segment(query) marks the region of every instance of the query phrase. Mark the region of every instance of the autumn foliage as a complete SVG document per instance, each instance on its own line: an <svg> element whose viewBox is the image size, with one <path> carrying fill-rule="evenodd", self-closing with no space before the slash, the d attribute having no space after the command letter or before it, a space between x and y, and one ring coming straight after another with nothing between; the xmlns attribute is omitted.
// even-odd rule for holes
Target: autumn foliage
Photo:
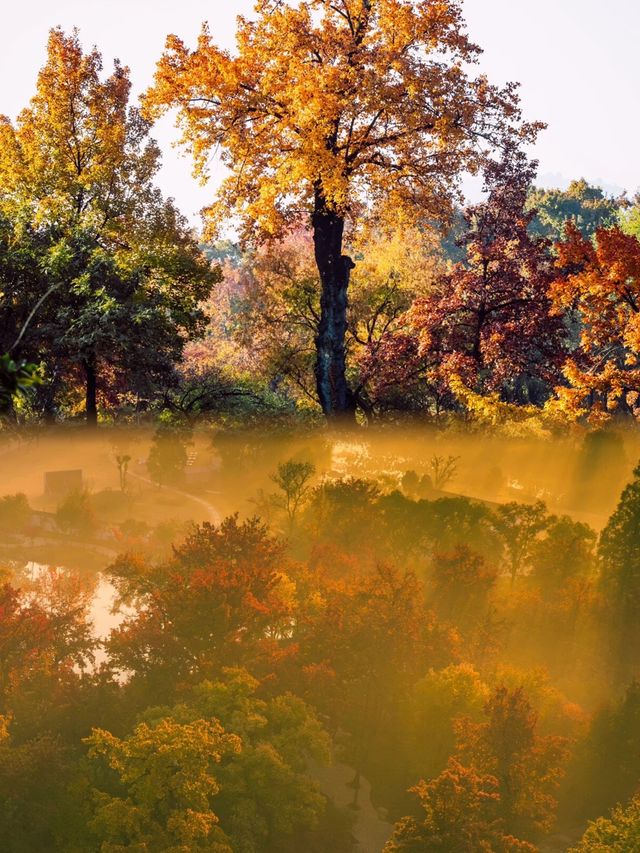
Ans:
<svg viewBox="0 0 640 853"><path fill-rule="evenodd" d="M77 464L94 441L118 488L85 486L55 496L20 492L0 498L0 846L9 853L327 853L379 853L520 853L640 849L640 629L640 466L631 473L636 437L627 427L640 417L640 199L613 198L581 179L564 191L535 188L537 165L526 153L544 126L523 120L516 83L498 87L475 71L481 49L469 37L458 0L260 0L251 18L238 18L235 50L223 50L205 25L194 47L169 34L151 88L135 103L129 69L118 61L106 72L98 48L84 49L78 31L51 30L34 95L15 120L0 116L0 438L9 476L17 479L42 450L35 427L80 419L101 430L56 451L55 469ZM201 180L215 155L227 170L197 232L157 187L161 152L151 136L153 122L171 110ZM460 192L465 174L483 177L484 194L472 204ZM387 448L375 468L368 440ZM95 618L108 613L111 627L99 636ZM400 420L414 420L415 431L395 433ZM474 451L462 464L455 442Z"/></svg>

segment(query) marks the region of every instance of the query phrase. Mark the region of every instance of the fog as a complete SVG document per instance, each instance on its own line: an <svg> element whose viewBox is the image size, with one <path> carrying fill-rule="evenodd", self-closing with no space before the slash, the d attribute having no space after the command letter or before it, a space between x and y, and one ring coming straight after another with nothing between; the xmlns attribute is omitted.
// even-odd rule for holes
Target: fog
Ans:
<svg viewBox="0 0 640 853"><path fill-rule="evenodd" d="M0 570L4 581L19 592L23 617L31 608L64 627L68 661L84 687L107 702L99 714L84 704L75 747L96 723L111 730L133 723L151 707L192 700L203 682L247 669L266 696L294 695L303 699L333 740L334 762L328 769L309 759L308 772L328 804L317 829L305 831L310 850L327 850L328 838L358 841L362 850L379 853L398 819L415 812L413 787L422 778L439 784L452 758L497 772L474 740L501 695L513 697L513 708L531 728L531 755L546 754L555 771L528 779L545 797L545 820L504 808L503 826L549 851L567 850L581 835L587 818L596 817L633 789L609 785L618 768L594 765L604 714L615 715L636 675L635 648L622 606L603 580L607 569L596 544L640 458L640 439L634 431L614 429L552 437L513 437L423 428L373 428L354 431L255 429L228 431L162 424L156 429L44 430L6 438L0 449ZM59 711L39 709L39 724L56 728Z"/></svg>

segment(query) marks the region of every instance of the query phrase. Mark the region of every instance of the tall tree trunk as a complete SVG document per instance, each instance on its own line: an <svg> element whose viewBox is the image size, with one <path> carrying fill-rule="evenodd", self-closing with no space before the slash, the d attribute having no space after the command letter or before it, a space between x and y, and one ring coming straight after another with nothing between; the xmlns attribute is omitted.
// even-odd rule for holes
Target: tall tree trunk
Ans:
<svg viewBox="0 0 640 853"><path fill-rule="evenodd" d="M96 361L95 356L91 356L83 361L86 381L86 420L87 426L91 428L97 426L97 380Z"/></svg>
<svg viewBox="0 0 640 853"><path fill-rule="evenodd" d="M316 189L315 206L312 222L316 262L321 282L321 312L316 341L316 362L315 373L318 398L326 418L332 421L341 420L353 422L355 418L355 399L348 386L345 373L345 339L347 324L347 294L351 269L355 266L350 257L342 254L344 230L344 218L328 209L321 189Z"/></svg>

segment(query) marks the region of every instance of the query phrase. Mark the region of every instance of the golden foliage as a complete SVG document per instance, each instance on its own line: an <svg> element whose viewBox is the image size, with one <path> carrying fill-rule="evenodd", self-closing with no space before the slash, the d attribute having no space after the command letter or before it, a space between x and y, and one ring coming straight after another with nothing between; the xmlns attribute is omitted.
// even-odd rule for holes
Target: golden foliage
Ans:
<svg viewBox="0 0 640 853"><path fill-rule="evenodd" d="M314 196L320 193L328 209L342 216L366 215L383 204L397 216L409 208L426 219L446 213L461 170L476 172L484 158L477 141L496 142L519 121L518 101L513 85L499 90L482 77L470 78L463 68L473 62L480 50L466 38L460 5L452 0L337 0L306 0L297 4L259 4L256 21L239 18L236 55L217 48L205 26L193 52L175 35L169 36L153 85L144 100L147 115L155 117L176 106L183 141L194 157L196 174L205 179L210 154L218 152L231 171L207 215L214 232L231 210L239 216L246 233L274 236L311 209ZM523 125L516 134L530 140L537 133L537 125Z"/></svg>

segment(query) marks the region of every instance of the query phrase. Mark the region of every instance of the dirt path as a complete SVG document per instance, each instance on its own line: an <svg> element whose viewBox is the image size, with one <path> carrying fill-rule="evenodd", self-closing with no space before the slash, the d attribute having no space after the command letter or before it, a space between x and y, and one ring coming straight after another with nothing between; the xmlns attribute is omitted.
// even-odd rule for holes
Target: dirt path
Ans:
<svg viewBox="0 0 640 853"><path fill-rule="evenodd" d="M198 504L207 510L208 518L207 520L215 524L219 524L221 520L221 515L215 507L203 498L173 487L165 485L162 490L171 492ZM157 488L157 484L151 480L139 474L129 471L128 476Z"/></svg>
<svg viewBox="0 0 640 853"><path fill-rule="evenodd" d="M371 785L365 778L361 776L358 797L358 806L353 812L355 819L352 832L357 842L353 853L381 853L393 830L392 825L381 818L371 801ZM339 808L352 808L354 797L354 789L351 784L354 777L353 767L340 763L335 763L329 767L313 766L313 776L317 779L323 793Z"/></svg>

